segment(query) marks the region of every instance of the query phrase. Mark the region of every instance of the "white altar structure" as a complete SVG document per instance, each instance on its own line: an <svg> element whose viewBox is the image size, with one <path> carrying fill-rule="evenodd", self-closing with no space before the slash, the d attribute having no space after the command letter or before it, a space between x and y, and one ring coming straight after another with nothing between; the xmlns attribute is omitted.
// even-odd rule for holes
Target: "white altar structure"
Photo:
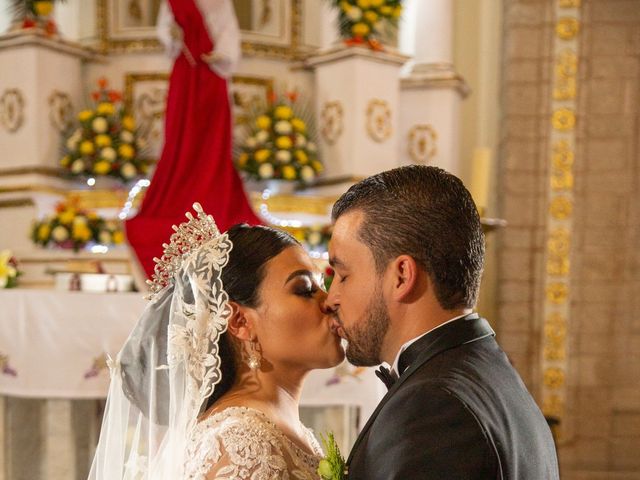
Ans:
<svg viewBox="0 0 640 480"><path fill-rule="evenodd" d="M115 216L127 193L88 188L63 178L58 170L60 133L83 106L88 92L101 76L124 93L125 101L133 110L138 124L147 124L158 149L162 139L162 115L170 63L161 50L154 33L153 2L143 0L140 19L125 18L121 0L70 0L57 7L56 17L62 34L59 38L21 31L0 34L0 249L10 248L20 260L24 271L20 290L0 291L0 480L19 478L76 479L86 474L99 425L100 401L79 405L79 399L103 399L107 388L106 354L114 357L144 306L140 293L93 294L53 290L53 278L46 272L64 270L70 261L99 261L108 273L132 274L129 251L121 246L104 253L41 250L27 241L30 223L72 192L105 215ZM411 163L437 165L460 175L460 107L470 90L453 65L452 46L452 0L408 1L399 37L402 44L379 52L361 47L345 47L337 38L334 15L326 3L314 0L273 0L269 15L259 10L264 2L235 2L250 7L252 15L238 14L243 33L243 59L232 83L235 114L239 116L256 95L263 96L272 88L304 91L314 107L320 153L327 169L323 181L307 191L268 199L270 210L276 217L328 223L331 203L353 181L379 171ZM334 370L315 373L305 387L302 403L309 407L338 407L343 422L341 442L346 449L385 391L371 370L363 371L344 365ZM15 434L15 423L29 417L29 408L37 405L41 447L32 452L37 464L19 465L20 453L15 450L29 444L29 438ZM78 416L77 409L84 409L85 417ZM318 413L308 409L309 419ZM268 202L260 196L256 204Z"/></svg>

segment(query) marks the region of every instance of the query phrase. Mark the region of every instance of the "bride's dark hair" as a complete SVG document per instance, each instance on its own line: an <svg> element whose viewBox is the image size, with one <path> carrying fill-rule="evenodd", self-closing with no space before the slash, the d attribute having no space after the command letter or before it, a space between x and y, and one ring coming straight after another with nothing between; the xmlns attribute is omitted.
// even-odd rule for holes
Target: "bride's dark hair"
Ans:
<svg viewBox="0 0 640 480"><path fill-rule="evenodd" d="M298 241L292 236L286 232L263 226L250 226L246 224L238 224L230 228L227 233L233 245L227 265L222 269L222 282L225 290L230 300L244 306L255 308L259 305L259 290L265 275L265 266L268 261L290 246L299 245ZM221 381L216 386L214 392L207 401L207 409L231 388L235 380L236 372L236 355L227 331L220 337L219 352L221 360Z"/></svg>

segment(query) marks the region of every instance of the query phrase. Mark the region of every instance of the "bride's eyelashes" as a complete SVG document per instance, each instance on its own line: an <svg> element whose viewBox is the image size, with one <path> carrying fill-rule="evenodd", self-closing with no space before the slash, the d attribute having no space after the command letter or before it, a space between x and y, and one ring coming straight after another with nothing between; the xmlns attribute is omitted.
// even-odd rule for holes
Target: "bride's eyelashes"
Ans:
<svg viewBox="0 0 640 480"><path fill-rule="evenodd" d="M294 287L294 294L302 297L309 298L313 298L320 289L321 288L310 279L311 278L306 277L306 278L298 280Z"/></svg>

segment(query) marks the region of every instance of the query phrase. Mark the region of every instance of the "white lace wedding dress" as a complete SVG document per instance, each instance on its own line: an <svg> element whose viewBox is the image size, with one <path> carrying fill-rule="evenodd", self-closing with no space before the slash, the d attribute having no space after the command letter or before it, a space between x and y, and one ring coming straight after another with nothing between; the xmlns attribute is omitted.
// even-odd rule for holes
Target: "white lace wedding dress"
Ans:
<svg viewBox="0 0 640 480"><path fill-rule="evenodd" d="M313 446L314 454L308 453L295 444L263 413L255 409L244 407L229 407L207 417L197 425L187 446L186 479L193 480L235 480L239 479L256 480L315 480L319 478L317 471L318 464L323 455L321 448L310 430L305 431L309 443Z"/></svg>

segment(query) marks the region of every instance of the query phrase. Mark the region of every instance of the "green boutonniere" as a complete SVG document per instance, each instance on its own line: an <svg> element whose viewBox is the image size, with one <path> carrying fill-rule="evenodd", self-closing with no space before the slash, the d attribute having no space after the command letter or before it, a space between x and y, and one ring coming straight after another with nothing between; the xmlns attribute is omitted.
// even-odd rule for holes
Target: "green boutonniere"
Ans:
<svg viewBox="0 0 640 480"><path fill-rule="evenodd" d="M329 432L327 438L321 435L321 439L326 455L320 462L317 472L320 476L322 480L344 480L346 477L346 468L345 461L337 445L333 434Z"/></svg>

